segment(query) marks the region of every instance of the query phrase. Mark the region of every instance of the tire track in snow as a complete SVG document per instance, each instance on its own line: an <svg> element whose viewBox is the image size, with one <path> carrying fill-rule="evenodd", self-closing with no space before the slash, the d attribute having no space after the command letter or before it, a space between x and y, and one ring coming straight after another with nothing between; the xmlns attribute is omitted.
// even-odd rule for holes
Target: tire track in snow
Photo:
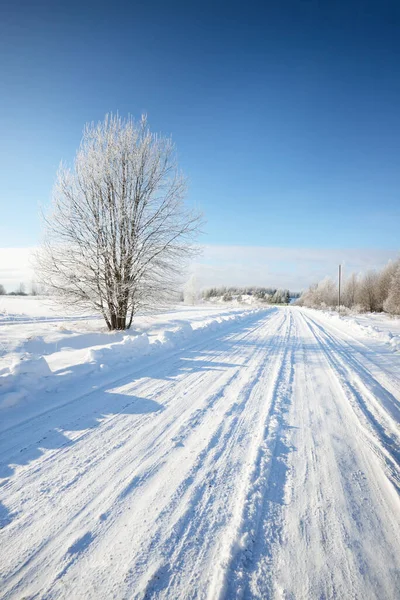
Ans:
<svg viewBox="0 0 400 600"><path fill-rule="evenodd" d="M352 373L340 374L334 361L337 354L310 324L302 311L297 311L297 319L304 324L304 358L300 361L291 420L302 426L292 437L298 449L293 455L294 477L293 497L285 511L285 543L278 553L274 565L277 598L296 598L307 600L314 597L335 598L388 598L397 597L395 590L399 591L399 564L394 550L400 547L400 541L396 531L398 521L399 499L384 472L384 464L373 452L367 437L360 434L360 411L355 410L355 401L347 392L346 384ZM287 572L287 564L291 565L290 576Z"/></svg>
<svg viewBox="0 0 400 600"><path fill-rule="evenodd" d="M330 329L338 333L333 336L335 340L346 347L352 354L355 353L362 358L362 362L366 362L369 365L373 365L374 369L373 375L382 385L392 388L392 393L400 395L400 384L399 379L393 372L393 370L388 368L388 361L393 367L393 349L388 349L387 344L378 340L373 349L354 335L332 323L332 321L325 318L320 319L315 315L304 309L298 309L310 319L313 323L321 325L328 334ZM380 345L383 353L376 350ZM382 358L385 358L384 365L382 363ZM377 355L380 360L376 360ZM345 341L342 336L347 338Z"/></svg>
<svg viewBox="0 0 400 600"><path fill-rule="evenodd" d="M291 473L290 484L283 511L282 542L277 548L268 566L274 578L267 594L271 598L308 600L314 598L334 599L339 598L356 599L353 582L357 582L357 577L351 567L342 529L344 524L334 508L342 494L340 478L338 474L337 455L333 449L331 437L337 435L337 417L342 418L335 408L331 385L331 369L326 364L324 356L315 350L314 338L299 314L295 314L300 342L293 388L293 399L289 419L295 426L291 431L291 441L296 448L289 457ZM261 569L258 576L255 598L264 598L264 588ZM340 447L340 459L344 456ZM295 542L290 543L294 536Z"/></svg>
<svg viewBox="0 0 400 600"><path fill-rule="evenodd" d="M83 499L83 508L80 509L72 508L72 513L70 506L68 511L69 515L69 525L66 529L63 523L62 517L56 530L54 530L53 520L54 515L48 517L47 520L50 527L50 532L52 529L52 537L48 539L48 542L44 540L42 545L35 545L35 554L32 556L28 556L25 562L26 567L28 567L28 571L26 574L27 579L34 578L35 572L48 568L49 566L46 562L48 555L51 554L50 545L48 548L46 544L51 541L51 545L56 549L55 555L59 554L59 535L57 531L62 532L64 538L68 541L68 530L76 530L77 526L76 520L79 518L80 522L84 522L87 518L91 516L95 510L93 506L91 506L92 501L88 502L86 498L78 497L81 503ZM235 342L235 335L230 335L222 344L223 348L227 345L232 344L235 349L235 343L238 348L231 353L230 357L240 354L240 342L250 335L253 335L260 327L264 327L264 329L269 326L268 323L269 319L267 317L261 324L246 330L244 333L236 333L237 338ZM75 490L75 486L84 474L81 472L73 479L67 490L64 491L63 498L63 502L60 511L64 511L64 506L69 505L72 499L72 504L78 499L76 495L78 490ZM168 427L172 428L172 427L176 426L176 416L181 413L181 409L179 407L179 403L177 403L176 410L171 415L169 422L169 424L164 421L160 426L160 434L162 435L164 443L170 448ZM111 487L115 487L116 482L112 479L112 483L108 482L101 492L97 489L95 494L90 488L91 484L88 481L85 490L85 495L92 497L95 504L98 504L99 499L104 500L108 493L107 490ZM105 426L100 427L93 431L92 435L88 435L89 439L95 437L92 441L96 442L96 438L104 443L104 430L106 426L111 433L115 428L115 419L113 419L114 422L106 423ZM153 424L149 423L148 431L149 435L148 447L153 446L153 454L157 449L157 443L155 446L153 441L157 440L157 429L153 429L155 425L157 428L156 421ZM124 464L123 455L126 452L132 452L133 449L137 450L138 455L142 460L143 457L140 453L140 448L131 443L131 448L126 448L126 444L119 447L119 454L122 466ZM120 472L121 467L117 467L116 472L120 474L121 484L126 487L126 480L130 481L134 480L135 469L133 464L129 464L128 468L130 471L129 479ZM118 463L116 453L116 445L114 444L106 453L109 457L110 467L112 464L114 471L116 467L115 463ZM97 463L102 464L104 461L104 455L102 450L100 453L100 457L95 464L90 464L92 456L88 456L89 462L89 466L93 472L93 470ZM226 373L222 372L217 374L217 381L221 379L221 389L223 389L226 384ZM176 385L171 386L171 382L169 380L169 394L170 398L176 400ZM59 468L56 461L60 457L52 456L47 461L50 468L54 464L55 469L58 470ZM186 382L187 376L184 375L182 381L176 384L182 388L185 387L190 397L190 386L189 389ZM226 349L219 350L221 349L216 349L211 357L226 353ZM63 451L66 456L71 456L71 449L68 448ZM94 484L97 484L96 478L97 476L94 470L92 478ZM44 511L39 506L36 507L38 516ZM38 564L36 560L32 564L32 558L36 555L40 559ZM27 482L22 479L20 483L22 488L25 488ZM83 439L79 447L84 448L83 443L87 444L87 439ZM70 466L64 465L69 472L75 463L71 463ZM39 556L44 549L46 552L43 559ZM123 437L127 435L127 431L123 430ZM128 436L127 443L129 444L131 436ZM187 404L187 399L182 396L183 400ZM277 312L275 315L275 320L279 317ZM147 416L146 423L148 422L151 417ZM212 376L215 377L216 372L212 372ZM42 471L38 473L42 475L46 473ZM68 499L72 492L72 498ZM209 400L209 395L205 397ZM96 447L101 447L98 443ZM76 452L78 447L74 447ZM156 472L155 467L152 471ZM32 519L31 514L28 518ZM84 460L86 461L84 454L83 456ZM103 514L105 512L98 510ZM29 475L29 471L28 469L27 475ZM104 522L108 523L108 519ZM202 344L203 348L206 345ZM195 387L194 382L192 387ZM190 426L190 421L187 425ZM151 453L148 457L151 458ZM117 484L117 489L120 487ZM34 477L37 476L35 472ZM91 545L93 547L93 541ZM182 428L182 423L180 425Z"/></svg>
<svg viewBox="0 0 400 600"><path fill-rule="evenodd" d="M90 397L94 407L89 411L83 411L81 405L74 406L79 414L73 421L69 414L70 406L57 407L54 411L58 416L58 420L50 429L47 420L53 418L51 414L43 414L34 419L30 419L28 427L24 424L19 428L13 428L12 440L18 439L18 443L10 446L5 435L3 446L0 450L3 465L12 463L12 453L15 453L15 464L24 464L24 452L29 456L29 452L42 444L42 448L47 448L46 438L50 436L56 430L67 433L78 431L78 435L74 435L73 439L66 438L64 443L51 452L47 452L43 462L39 463L36 470L41 470L47 462L54 462L57 454L67 451L71 443L83 442L85 438L93 436L95 426L99 425L103 427L102 436L105 428L112 429L114 425L114 421L120 419L123 411L137 404L138 398L134 397L132 401L116 407L116 414L110 416L106 413L112 411L110 399L114 396L108 396L108 408L103 403L101 409L97 408L98 397L107 386L102 387L80 398L84 408L85 401ZM179 366L182 366L182 350L179 350L179 357L173 356L172 360L163 361L159 384L154 387L154 379L150 378L148 383L141 378L128 386L130 394L140 387L140 391L146 395L151 395L154 400L161 396L165 399L165 393L171 386L171 381L163 374L173 371L179 372ZM238 337L237 333L231 334L224 339L224 343L228 343L230 339L244 339L249 334L245 332ZM31 433L33 428L36 433L36 443L26 444L26 440ZM215 358L221 354L221 349L213 354L208 354L209 362L214 362ZM113 383L114 386L125 383L131 378L126 376ZM192 386L201 384L204 373L200 374ZM207 346L204 341L196 349L201 352ZM264 317L263 323L275 314L272 312ZM258 324L249 331L255 331L263 325ZM158 367L161 361L157 361L153 367ZM31 469L31 473L34 477L36 472ZM238 356L238 350L232 356ZM76 404L76 398L71 404ZM191 350L193 346L185 350Z"/></svg>
<svg viewBox="0 0 400 600"><path fill-rule="evenodd" d="M275 501L278 495L284 495L285 478L284 455L287 449L283 439L284 417L290 403L294 371L293 359L295 347L291 341L291 337L295 338L295 325L290 311L285 311L286 319L286 332L279 344L279 349L272 376L263 382L267 399L266 404L268 408L263 420L253 448L251 467L248 471L246 479L242 484L234 521L231 525L228 539L220 545L229 547L228 553L221 548L224 557L219 562L207 598L229 599L252 597L250 587L251 579L257 564L261 559L268 562L275 544L279 542L281 526L279 505ZM264 581L266 590L273 583ZM264 538L265 529L269 531L269 536ZM267 570L266 577L270 579Z"/></svg>
<svg viewBox="0 0 400 600"><path fill-rule="evenodd" d="M398 429L393 421L391 410L386 418L382 418L382 406L375 397L375 393L384 401L383 408L388 405L397 405L397 400L371 376L365 368L329 334L307 316L302 313L304 319L331 367L345 395L356 414L365 437L366 441L371 448L380 458L385 472L396 489L400 493L400 439L398 433Z"/></svg>
<svg viewBox="0 0 400 600"><path fill-rule="evenodd" d="M129 570L127 582L128 587L143 588L135 597L146 598L178 597L185 592L178 586L182 572L188 573L191 589L196 589L197 576L201 573L199 564L203 562L225 519L221 517L221 507L218 503L222 493L222 504L226 509L226 496L224 492L229 471L236 467L228 460L232 449L242 447L243 439L249 431L242 426L249 409L249 401L255 383L271 359L267 352L267 348L262 348L259 352L261 362L256 355L252 358L254 365L251 371L246 372L243 380L227 385L223 395L228 402L227 411L217 420L218 426L181 483L177 488L170 502L156 520L158 528L150 543L149 548L142 552L140 563L134 563ZM147 570L152 555L159 556L150 579ZM142 568L144 581L137 583L138 575ZM233 403L230 399L237 387L237 398ZM200 549L196 545L196 539L202 539L203 543ZM214 518L215 512L219 513L219 520ZM195 556L190 556L190 546ZM186 507L182 514L182 504ZM279 327L284 325L282 318Z"/></svg>
<svg viewBox="0 0 400 600"><path fill-rule="evenodd" d="M147 414L106 414L97 427L78 433L70 446L46 453L17 472L8 482L6 507L22 509L4 529L5 564L10 569L4 598L106 598L199 599L272 598L290 600L394 597L396 571L391 582L387 576L397 560L389 554L400 546L389 532L396 506L394 489L381 473L381 463L366 442L377 436L346 386L351 383L370 407L374 399L357 383L358 369L346 358L355 359L341 339L324 335L298 311L290 308L274 312L257 324L241 324L241 330L203 343L191 360L189 370L178 369L185 352L152 370L149 377L131 383L126 376L112 392L137 396L122 406L134 406L141 396L163 404L164 410ZM68 422L79 427L84 415L96 415L94 400L101 390L90 395L93 402L81 407ZM221 365L217 369L195 370L195 362ZM287 427L293 418L300 429Z"/></svg>
<svg viewBox="0 0 400 600"><path fill-rule="evenodd" d="M92 389L81 394L64 403L33 416L22 422L2 430L2 439L0 437L0 457L4 452L4 448L12 449L7 441L5 447L1 439L7 440L5 433L12 437L29 436L32 426L38 427L38 423L42 420L54 419L60 413L61 423L65 424L65 415L76 407L80 420L92 414L93 410L82 414L82 402L104 390L122 385L134 376L138 380L145 376L148 372L161 367L161 370L167 371L171 369L171 363L179 364L183 355L191 351L200 352L204 349L209 348L210 342L223 340L228 342L231 338L235 338L242 327L251 327L251 331L263 326L264 322L276 316L276 309L271 309L254 315L242 322L233 322L225 331L212 333L198 341L192 342L172 351L167 355L161 357L157 355L154 357L150 355L146 359L145 364L140 366L126 367L118 377L108 380L94 390ZM19 449L18 443L13 448ZM74 420L70 424L74 426ZM248 335L244 332L243 336Z"/></svg>
<svg viewBox="0 0 400 600"><path fill-rule="evenodd" d="M360 351L359 347L363 346L371 352L366 345L359 342L354 338L346 333L343 334L350 337L354 340L352 344L333 335L316 320L307 315L307 319L318 329L320 334L326 342L327 346L339 354L343 359L344 364L350 364L364 382L368 383L368 388L379 396L381 402L376 403L378 407L385 410L396 424L396 430L400 420L400 400L396 398L395 393L400 399L400 380L387 370L380 367L378 373L372 375L371 371L366 368L364 362L372 364L377 368L377 363L364 353ZM333 328L341 333L340 328ZM357 354L361 359L355 357Z"/></svg>

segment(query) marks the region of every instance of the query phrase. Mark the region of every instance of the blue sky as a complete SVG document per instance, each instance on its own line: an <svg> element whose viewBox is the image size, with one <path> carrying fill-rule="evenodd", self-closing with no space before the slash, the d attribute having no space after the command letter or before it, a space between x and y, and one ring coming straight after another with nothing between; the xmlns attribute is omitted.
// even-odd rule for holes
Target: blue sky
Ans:
<svg viewBox="0 0 400 600"><path fill-rule="evenodd" d="M137 116L146 111L153 129L173 136L178 148L181 166L191 182L189 200L202 208L208 221L201 242L213 246L284 248L299 249L341 250L346 258L346 249L377 250L377 257L398 251L400 222L400 5L396 2L319 2L310 0L263 2L95 2L19 1L3 1L0 23L0 157L1 247L32 247L38 243L40 231L38 206L48 202L57 167L61 159L71 163L85 122L102 118L109 110Z"/></svg>

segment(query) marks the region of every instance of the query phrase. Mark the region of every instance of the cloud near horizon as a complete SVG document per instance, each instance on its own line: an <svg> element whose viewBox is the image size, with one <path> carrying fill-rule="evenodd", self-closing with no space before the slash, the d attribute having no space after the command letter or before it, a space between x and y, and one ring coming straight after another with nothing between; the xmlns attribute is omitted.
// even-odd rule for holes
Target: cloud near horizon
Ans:
<svg viewBox="0 0 400 600"><path fill-rule="evenodd" d="M199 287L222 286L246 286L255 285L288 288L294 291L300 291L327 276L336 277L338 264L343 264L344 275L354 272L358 273L381 268L390 260L399 257L399 250L367 249L325 249L240 246L206 245L202 247L203 252L190 267L190 272L195 274ZM0 281L8 291L15 290L21 281L29 287L30 282L35 279L32 263L34 248L0 248Z"/></svg>
<svg viewBox="0 0 400 600"><path fill-rule="evenodd" d="M395 250L369 249L324 249L241 246L219 246L211 245L203 247L203 254L192 267L192 271L196 276L201 287L208 287L212 285L229 285L244 286L255 285L288 288L294 291L300 291L328 276L336 278L338 269L338 264L342 264L344 277L352 272L360 273L372 269L380 269L391 259L399 257L399 252Z"/></svg>

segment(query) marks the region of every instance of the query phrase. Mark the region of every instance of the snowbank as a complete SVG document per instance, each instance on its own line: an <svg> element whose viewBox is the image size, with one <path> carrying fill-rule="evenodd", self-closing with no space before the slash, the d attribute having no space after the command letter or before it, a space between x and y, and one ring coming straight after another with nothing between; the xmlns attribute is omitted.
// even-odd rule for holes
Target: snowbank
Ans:
<svg viewBox="0 0 400 600"><path fill-rule="evenodd" d="M357 335L361 334L373 337L379 341L387 344L395 351L400 351L400 319L392 318L386 315L380 314L370 313L359 315L347 315L339 317L336 312L323 310L311 309L302 309L309 311L315 311L316 316L324 315L333 325L347 331L351 334Z"/></svg>
<svg viewBox="0 0 400 600"><path fill-rule="evenodd" d="M51 371L47 357L27 352L15 356L11 364L0 372L0 409L5 409L15 405L22 401L27 402L38 396L38 392L57 392L60 386L64 387L81 378L94 373L104 372L117 369L124 365L136 363L140 366L140 362L146 357L185 347L189 342L194 343L201 337L228 327L236 322L256 317L260 313L265 311L257 309L210 318L192 323L188 321L181 321L178 326L171 329L166 329L154 336L149 336L146 332L140 335L118 334L117 340L107 344L86 349L84 356L77 354L80 358L78 363L56 372Z"/></svg>

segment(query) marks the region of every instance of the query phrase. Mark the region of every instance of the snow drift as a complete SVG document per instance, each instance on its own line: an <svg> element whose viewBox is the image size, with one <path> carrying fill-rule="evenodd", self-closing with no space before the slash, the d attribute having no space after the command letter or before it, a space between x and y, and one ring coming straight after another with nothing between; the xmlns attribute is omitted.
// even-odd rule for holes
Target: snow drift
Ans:
<svg viewBox="0 0 400 600"><path fill-rule="evenodd" d="M182 320L179 326L161 331L157 336L150 336L146 333L139 335L123 335L122 340L103 345L99 345L88 349L83 360L69 368L54 372L50 368L46 357L27 352L19 354L7 368L3 368L0 375L0 409L5 409L14 406L22 401L26 403L40 396L39 392L58 392L69 384L94 373L115 371L121 367L133 365L140 366L141 361L150 355L157 355L163 352L183 347L192 340L197 339L203 335L218 331L240 321L257 317L266 310L256 309L207 319L192 324L188 321Z"/></svg>

